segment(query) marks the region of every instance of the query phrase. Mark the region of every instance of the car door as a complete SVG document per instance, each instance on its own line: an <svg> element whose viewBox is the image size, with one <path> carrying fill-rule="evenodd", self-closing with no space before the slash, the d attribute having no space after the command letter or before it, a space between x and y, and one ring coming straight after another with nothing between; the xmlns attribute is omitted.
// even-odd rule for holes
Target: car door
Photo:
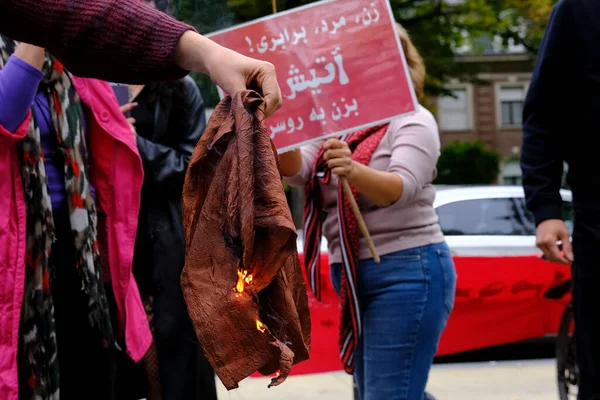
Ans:
<svg viewBox="0 0 600 400"><path fill-rule="evenodd" d="M539 251L535 245L535 222L532 215L527 211L524 198L518 193L503 192L489 197L482 195L469 198L459 197L452 201L447 201L437 207L441 227L453 254L458 276L455 307L441 341L439 354L447 354L535 338L549 334L556 327L548 321L560 320L560 316L554 317L559 308L554 309L544 294L552 286L566 278L568 268L541 260ZM566 203L565 210L569 209L570 203Z"/></svg>

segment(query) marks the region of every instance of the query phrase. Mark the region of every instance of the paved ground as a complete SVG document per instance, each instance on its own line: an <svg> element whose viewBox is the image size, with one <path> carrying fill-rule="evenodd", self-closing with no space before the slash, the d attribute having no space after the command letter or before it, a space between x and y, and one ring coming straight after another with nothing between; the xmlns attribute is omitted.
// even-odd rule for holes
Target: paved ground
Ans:
<svg viewBox="0 0 600 400"><path fill-rule="evenodd" d="M555 365L553 360L538 361L454 364L434 365L431 375L428 390L440 400L557 400L555 374ZM280 387L267 389L268 379L249 379L241 383L240 389L228 393L219 382L219 400L352 400L352 379L344 373L325 374L291 377Z"/></svg>

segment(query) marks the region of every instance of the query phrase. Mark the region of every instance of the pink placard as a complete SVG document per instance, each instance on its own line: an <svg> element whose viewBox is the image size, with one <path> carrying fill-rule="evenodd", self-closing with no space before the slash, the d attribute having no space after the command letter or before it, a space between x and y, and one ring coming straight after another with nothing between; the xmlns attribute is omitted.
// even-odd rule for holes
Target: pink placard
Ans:
<svg viewBox="0 0 600 400"><path fill-rule="evenodd" d="M325 0L208 35L214 41L248 56L268 61L276 66L284 101L282 109L266 121L272 139L280 153L314 141L344 134L386 122L404 115L414 113L417 108L416 98L388 0Z"/></svg>

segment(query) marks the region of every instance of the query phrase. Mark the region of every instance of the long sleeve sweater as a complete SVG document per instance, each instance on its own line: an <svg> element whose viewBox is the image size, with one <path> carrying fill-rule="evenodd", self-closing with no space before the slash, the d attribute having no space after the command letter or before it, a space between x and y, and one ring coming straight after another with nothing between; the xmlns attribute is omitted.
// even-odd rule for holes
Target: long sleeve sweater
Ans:
<svg viewBox="0 0 600 400"><path fill-rule="evenodd" d="M168 80L182 77L187 73L175 65L175 50L180 37L187 31L193 28L143 4L136 0L0 0L0 32L15 40L25 42L43 47L64 63L72 73L79 76L126 83L146 83L150 81Z"/></svg>
<svg viewBox="0 0 600 400"><path fill-rule="evenodd" d="M45 169L48 180L48 190L53 209L58 210L66 206L67 194L65 184L65 172L60 162L60 158L54 157L58 147L55 128L52 123L48 93L38 88L43 76L42 72L24 61L13 55L9 59L4 69L0 69L0 125L10 131L14 131L20 126L27 114L32 108L40 131L40 143L44 153L44 161ZM95 198L95 188L90 185L92 197ZM84 127L86 122L84 117Z"/></svg>
<svg viewBox="0 0 600 400"><path fill-rule="evenodd" d="M534 213L537 224L546 220L562 218L560 189L562 180L563 162L567 162L569 169L567 181L573 193L573 201L576 208L583 209L600 210L600 175L598 171L598 151L600 144L600 62L600 2L596 0L560 0L554 8L542 43L524 107L523 124L523 144L521 162L523 181L528 207Z"/></svg>
<svg viewBox="0 0 600 400"><path fill-rule="evenodd" d="M416 247L443 242L444 238L438 223L439 219L433 207L435 192L432 182L437 174L436 165L440 150L440 142L437 124L431 112L420 106L416 114L392 121L383 139L373 154L369 166L376 170L390 172L398 175L403 180L403 192L399 201L385 209L374 204L363 195L359 196L358 203L379 255L384 255ZM327 215L323 227L323 233L328 242L330 263L339 263L342 259L339 236L338 221L338 179L334 175L328 184L320 183L323 199L323 208ZM285 179L286 183L298 187L303 187L309 179L313 179L313 166L321 144L314 143L301 148L302 166L296 176ZM359 256L360 260L372 257L365 240L361 236Z"/></svg>

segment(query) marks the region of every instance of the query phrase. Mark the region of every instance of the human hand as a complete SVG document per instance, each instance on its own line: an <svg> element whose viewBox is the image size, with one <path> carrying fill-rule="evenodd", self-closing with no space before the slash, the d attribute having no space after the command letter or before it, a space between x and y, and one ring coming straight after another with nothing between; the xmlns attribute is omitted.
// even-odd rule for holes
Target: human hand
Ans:
<svg viewBox="0 0 600 400"><path fill-rule="evenodd" d="M282 105L282 95L278 83L275 68L272 64L262 61L246 57L238 53L232 52L226 59L220 68L216 68L210 76L214 83L220 87L227 93L231 95L247 89L255 90L262 95L265 102L265 117L268 117L275 113Z"/></svg>
<svg viewBox="0 0 600 400"><path fill-rule="evenodd" d="M255 90L261 94L266 103L265 116L268 117L282 106L282 97L274 66L267 62L247 57L232 50L225 48L206 38L192 31L188 31L180 39L176 53L176 62L182 68L207 74L215 84L228 94L232 96L241 91L249 89Z"/></svg>
<svg viewBox="0 0 600 400"><path fill-rule="evenodd" d="M356 170L356 164L352 158L352 154L346 142L335 139L329 139L323 144L324 154L324 158L327 162L328 166L333 174L339 177L344 177L351 179L353 174Z"/></svg>
<svg viewBox="0 0 600 400"><path fill-rule="evenodd" d="M536 244L543 252L545 257L550 261L569 265L573 262L574 258L569 232L564 221L559 219L551 219L542 222L538 225L536 233ZM556 242L562 241L560 245Z"/></svg>
<svg viewBox="0 0 600 400"><path fill-rule="evenodd" d="M45 59L45 51L43 48L25 43L21 42L17 47L14 53L15 56L41 71L43 67Z"/></svg>
<svg viewBox="0 0 600 400"><path fill-rule="evenodd" d="M278 155L280 168L282 173L284 177L292 177L298 174L302 166L302 157L300 149L296 149Z"/></svg>
<svg viewBox="0 0 600 400"><path fill-rule="evenodd" d="M135 103L128 103L120 107L121 112L126 115L129 112L139 104L134 102ZM135 126L135 122L136 122L135 118L129 117L127 118L126 118L132 132L134 136L137 136L137 132Z"/></svg>

